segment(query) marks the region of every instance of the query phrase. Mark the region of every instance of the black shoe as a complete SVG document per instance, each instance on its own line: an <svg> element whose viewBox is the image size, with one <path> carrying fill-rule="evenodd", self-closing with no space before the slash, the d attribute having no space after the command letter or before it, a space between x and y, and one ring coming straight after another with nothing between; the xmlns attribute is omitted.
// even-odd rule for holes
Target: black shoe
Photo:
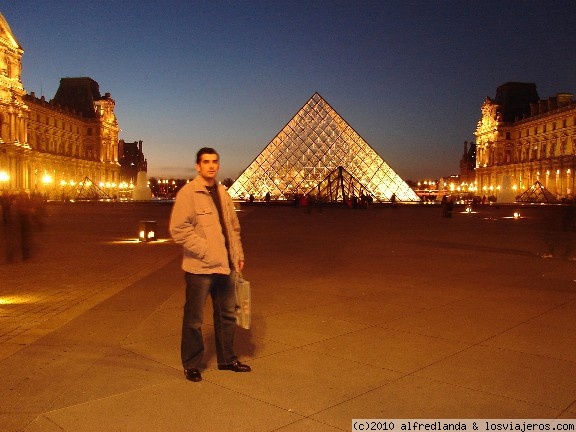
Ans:
<svg viewBox="0 0 576 432"><path fill-rule="evenodd" d="M221 370L230 370L236 372L250 372L251 370L250 366L244 364L239 361L234 361L236 362L226 365L218 365L218 369Z"/></svg>
<svg viewBox="0 0 576 432"><path fill-rule="evenodd" d="M184 372L186 378L190 381L197 382L199 382L203 379L199 370L195 368L190 368L192 369L185 369Z"/></svg>

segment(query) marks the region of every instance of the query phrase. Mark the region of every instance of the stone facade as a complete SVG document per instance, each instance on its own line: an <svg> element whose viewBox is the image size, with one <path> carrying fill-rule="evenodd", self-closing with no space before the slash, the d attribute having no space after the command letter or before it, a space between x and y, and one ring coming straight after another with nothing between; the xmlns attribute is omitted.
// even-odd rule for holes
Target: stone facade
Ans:
<svg viewBox="0 0 576 432"><path fill-rule="evenodd" d="M459 182L464 183L468 185L473 184L475 179L476 157L476 147L475 143L464 141L464 149L462 157L460 161Z"/></svg>
<svg viewBox="0 0 576 432"><path fill-rule="evenodd" d="M4 17L0 13L0 48L2 52L0 76L0 190L12 192L23 191L42 194L50 198L59 197L64 189L69 188L87 178L103 187L114 188L120 180L120 168L118 150L119 127L114 111L115 103L110 94L100 95L98 83L90 78L63 78L54 99L46 101L44 97L37 98L34 93L26 94L21 79L21 58L24 52L13 35Z"/></svg>
<svg viewBox="0 0 576 432"><path fill-rule="evenodd" d="M139 172L147 172L147 161L142 150L143 143L142 141L130 142L125 142L122 138L119 142L119 148L121 171L121 180L125 182L134 184L136 183Z"/></svg>
<svg viewBox="0 0 576 432"><path fill-rule="evenodd" d="M576 150L576 104L571 93L560 93L543 101L539 98L534 83L507 83L497 88L496 99L487 98L481 107L482 115L475 132L476 140L476 160L475 179L478 194L493 195L501 202L504 195L517 196L538 181L559 199L573 197L575 188Z"/></svg>

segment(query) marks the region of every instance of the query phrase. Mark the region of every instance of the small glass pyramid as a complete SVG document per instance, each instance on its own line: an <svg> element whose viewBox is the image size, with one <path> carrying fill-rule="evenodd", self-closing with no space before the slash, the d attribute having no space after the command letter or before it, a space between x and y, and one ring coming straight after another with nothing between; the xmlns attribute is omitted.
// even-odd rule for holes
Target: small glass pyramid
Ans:
<svg viewBox="0 0 576 432"><path fill-rule="evenodd" d="M228 192L234 199L245 199L251 195L256 199L263 199L268 192L272 199L283 200L291 199L296 195L315 194L318 185L341 166L362 186L365 194L373 197L379 201L389 201L394 194L396 201L415 202L420 201L419 197L327 102L316 92L246 169L232 185ZM342 201L343 197L338 194L338 200Z"/></svg>
<svg viewBox="0 0 576 432"><path fill-rule="evenodd" d="M538 181L537 181L520 195L516 200L516 202L543 203L558 203L559 201L547 188Z"/></svg>

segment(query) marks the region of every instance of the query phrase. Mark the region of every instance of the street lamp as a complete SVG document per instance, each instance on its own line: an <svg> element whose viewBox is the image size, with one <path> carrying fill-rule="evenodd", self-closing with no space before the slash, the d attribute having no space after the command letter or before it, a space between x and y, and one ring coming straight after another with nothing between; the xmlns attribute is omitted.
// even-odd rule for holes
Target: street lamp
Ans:
<svg viewBox="0 0 576 432"><path fill-rule="evenodd" d="M48 184L52 183L53 179L52 178L49 174L46 173L42 178L42 181L44 185L48 185Z"/></svg>
<svg viewBox="0 0 576 432"><path fill-rule="evenodd" d="M6 184L9 182L10 178L9 174L5 171L0 171L0 190L3 191L4 191L5 187L5 183Z"/></svg>
<svg viewBox="0 0 576 432"><path fill-rule="evenodd" d="M49 197L48 186L49 185L53 183L53 179L51 175L47 173L45 173L42 178L43 187L46 198L48 198Z"/></svg>
<svg viewBox="0 0 576 432"><path fill-rule="evenodd" d="M156 241L157 223L156 221L152 221L140 221L139 226L139 242L145 242Z"/></svg>

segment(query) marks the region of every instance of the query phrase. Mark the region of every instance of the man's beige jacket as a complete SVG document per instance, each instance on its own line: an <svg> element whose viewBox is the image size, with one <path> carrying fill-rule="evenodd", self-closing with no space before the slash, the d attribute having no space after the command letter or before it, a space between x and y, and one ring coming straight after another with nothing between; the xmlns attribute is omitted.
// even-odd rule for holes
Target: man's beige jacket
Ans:
<svg viewBox="0 0 576 432"><path fill-rule="evenodd" d="M231 269L228 263L228 255L225 244L225 240L215 203L206 189L203 179L198 175L193 181L182 187L178 193L172 210L169 227L171 235L175 242L183 245L183 256L182 267L184 271L196 274L230 274ZM222 207L223 217L228 235L233 269L238 271L238 262L244 259L240 233L240 225L234 207L234 203L224 187L219 184L218 189Z"/></svg>

